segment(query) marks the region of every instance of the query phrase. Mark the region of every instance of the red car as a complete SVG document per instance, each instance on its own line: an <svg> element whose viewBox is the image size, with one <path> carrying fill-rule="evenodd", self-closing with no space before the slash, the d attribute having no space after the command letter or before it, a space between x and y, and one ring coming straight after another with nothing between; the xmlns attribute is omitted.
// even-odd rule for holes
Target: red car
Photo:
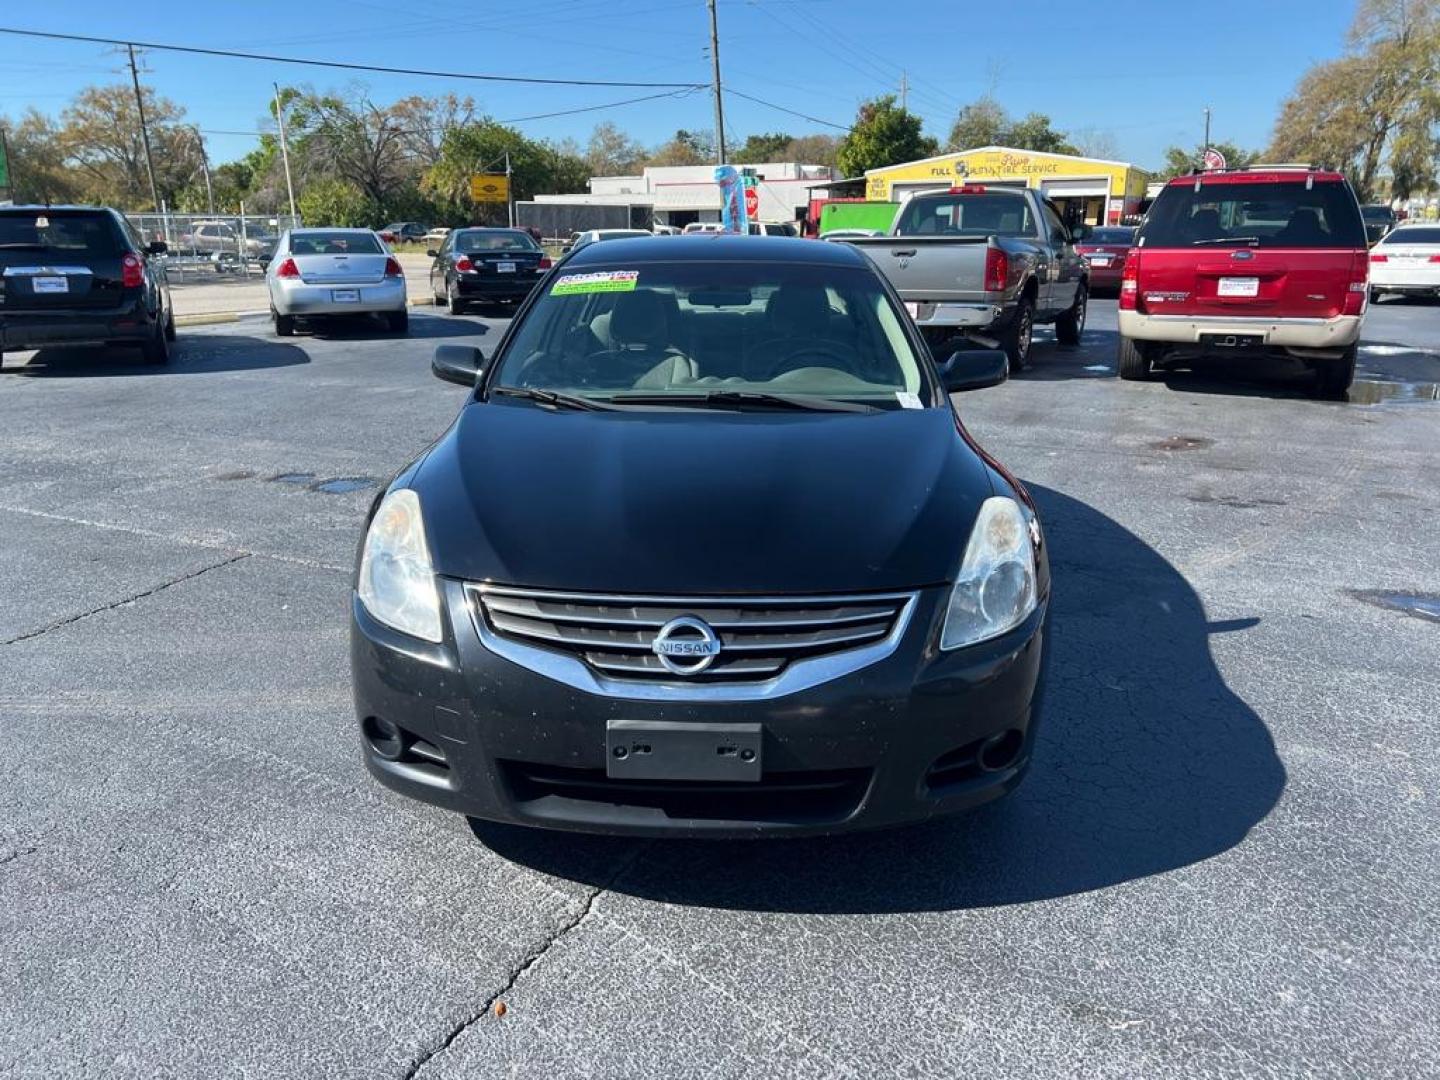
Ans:
<svg viewBox="0 0 1440 1080"><path fill-rule="evenodd" d="M1164 187L1147 214L1124 265L1118 308L1120 377L1145 379L1157 368L1188 365L1195 359L1216 355L1280 356L1303 364L1313 371L1317 393L1327 397L1344 395L1353 380L1361 325L1368 306L1368 248L1363 218L1353 190L1340 172L1285 164L1178 176Z"/></svg>
<svg viewBox="0 0 1440 1080"><path fill-rule="evenodd" d="M1075 244L1075 251L1083 256L1088 264L1090 289L1092 294L1105 290L1119 290L1127 254L1135 239L1136 227L1095 227L1084 240Z"/></svg>

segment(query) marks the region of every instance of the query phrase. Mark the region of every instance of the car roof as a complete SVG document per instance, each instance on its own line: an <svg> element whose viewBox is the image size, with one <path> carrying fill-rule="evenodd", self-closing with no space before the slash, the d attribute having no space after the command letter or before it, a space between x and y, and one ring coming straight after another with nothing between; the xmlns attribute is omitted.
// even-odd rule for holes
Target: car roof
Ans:
<svg viewBox="0 0 1440 1080"><path fill-rule="evenodd" d="M316 233L320 232L329 233L343 233L372 234L374 230L358 227L299 227L289 230L295 234Z"/></svg>
<svg viewBox="0 0 1440 1080"><path fill-rule="evenodd" d="M859 249L850 246L813 242L797 243L795 238L712 233L694 233L677 237L652 236L627 239L623 245L591 245L574 251L563 264L566 268L613 263L618 259L633 263L728 262L766 262L857 267L871 267L870 261Z"/></svg>
<svg viewBox="0 0 1440 1080"><path fill-rule="evenodd" d="M1167 186L1178 186L1193 185L1198 181L1206 185L1220 183L1301 183L1311 178L1316 182L1344 182L1343 174L1332 170L1263 166L1252 169L1234 169L1188 174L1175 177L1168 182Z"/></svg>
<svg viewBox="0 0 1440 1080"><path fill-rule="evenodd" d="M41 213L59 211L67 212L74 211L99 212L120 213L111 207L93 204L17 204L0 206L0 212Z"/></svg>

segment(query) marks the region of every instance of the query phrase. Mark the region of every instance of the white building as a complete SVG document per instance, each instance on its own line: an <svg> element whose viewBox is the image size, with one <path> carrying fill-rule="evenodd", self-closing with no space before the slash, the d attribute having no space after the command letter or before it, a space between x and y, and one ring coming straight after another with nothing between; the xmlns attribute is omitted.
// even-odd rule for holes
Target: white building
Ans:
<svg viewBox="0 0 1440 1080"><path fill-rule="evenodd" d="M533 202L543 206L631 206L634 217L648 208L651 223L681 227L692 222L719 222L721 214L721 194L713 179L714 165L648 167L638 176L593 177L588 181L588 193L537 195ZM829 166L792 163L735 164L742 171L749 170L757 177L758 221L795 221L803 218L808 207L808 188L839 177Z"/></svg>

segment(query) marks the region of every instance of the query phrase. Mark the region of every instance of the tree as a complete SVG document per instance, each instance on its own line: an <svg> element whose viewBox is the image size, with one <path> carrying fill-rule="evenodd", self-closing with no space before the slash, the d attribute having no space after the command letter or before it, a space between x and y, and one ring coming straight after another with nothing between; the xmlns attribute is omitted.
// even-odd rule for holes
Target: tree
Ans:
<svg viewBox="0 0 1440 1080"><path fill-rule="evenodd" d="M644 165L646 154L644 147L640 143L624 133L612 122L606 121L596 126L593 130L583 156L591 175L602 176L629 175L638 172Z"/></svg>
<svg viewBox="0 0 1440 1080"><path fill-rule="evenodd" d="M1276 159L1312 162L1345 171L1363 202L1377 197L1381 170L1388 165L1392 178L1392 194L1407 194L1434 183L1440 146L1440 0L1362 0L1349 32L1346 55L1311 67L1280 111L1269 151Z"/></svg>
<svg viewBox="0 0 1440 1080"><path fill-rule="evenodd" d="M370 225L376 216L375 207L360 189L349 181L331 178L322 178L309 182L297 198L299 212L306 225L342 227L362 227Z"/></svg>
<svg viewBox="0 0 1440 1080"><path fill-rule="evenodd" d="M689 166L705 164L714 160L715 152L713 137L710 132L679 129L672 139L658 147L650 156L646 164L650 166Z"/></svg>
<svg viewBox="0 0 1440 1080"><path fill-rule="evenodd" d="M31 107L16 124L7 118L0 118L0 127L6 131L10 178L10 196L16 203L60 203L81 200L83 196L75 174L68 169L58 127L51 119Z"/></svg>
<svg viewBox="0 0 1440 1080"><path fill-rule="evenodd" d="M729 157L736 162L747 164L756 164L792 160L787 154L794 140L790 135L783 133L750 134L744 143L731 151Z"/></svg>
<svg viewBox="0 0 1440 1080"><path fill-rule="evenodd" d="M470 178L477 174L500 171L508 152L512 170L512 197L518 200L531 199L535 194L582 191L590 173L587 161L556 146L526 138L521 132L487 117L465 126L452 128L446 133L439 162L424 174L421 189L433 198L445 219L459 223L503 223L508 213L504 204L474 203L470 196Z"/></svg>
<svg viewBox="0 0 1440 1080"><path fill-rule="evenodd" d="M1033 112L1016 122L992 95L988 94L961 109L952 127L946 147L947 151L960 151L987 146L1002 146L1039 152L1070 154L1079 153L1062 132L1056 131L1047 115Z"/></svg>
<svg viewBox="0 0 1440 1080"><path fill-rule="evenodd" d="M936 140L923 134L921 118L897 106L895 95L886 95L867 101L860 106L855 124L839 145L837 152L837 164L847 177L861 176L868 170L934 155L939 147Z"/></svg>
<svg viewBox="0 0 1440 1080"><path fill-rule="evenodd" d="M810 134L793 139L784 154L784 159L798 163L835 167L837 163L837 154L840 141L836 136L825 134Z"/></svg>
<svg viewBox="0 0 1440 1080"><path fill-rule="evenodd" d="M958 114L950 132L945 149L949 151L962 151L991 145L1009 145L1003 141L1002 136L1010 127L1010 119L1005 110L993 96L986 94L976 101L963 107Z"/></svg>
<svg viewBox="0 0 1440 1080"><path fill-rule="evenodd" d="M152 203L138 112L132 86L125 84L84 88L62 113L58 141L68 165L77 171L79 187L87 199L131 208L150 207ZM181 107L142 88L159 198L168 202L188 183L199 167L199 141L193 130L180 124L185 112Z"/></svg>
<svg viewBox="0 0 1440 1080"><path fill-rule="evenodd" d="M387 216L398 192L413 178L402 117L393 106L381 109L359 90L345 95L307 93L301 102L296 121L305 158L321 166L321 173L350 182L382 216Z"/></svg>
<svg viewBox="0 0 1440 1080"><path fill-rule="evenodd" d="M1192 150L1172 145L1165 152L1166 160L1165 165L1157 175L1157 179L1166 180L1196 171L1201 167L1206 147L1198 143ZM1262 156L1256 152L1245 150L1228 141L1212 141L1211 146L1225 157L1227 166L1232 168L1249 166Z"/></svg>
<svg viewBox="0 0 1440 1080"><path fill-rule="evenodd" d="M1070 136L1079 154L1086 157L1105 160L1119 160L1121 152L1119 144L1113 132L1106 129L1094 128L1085 128L1074 131Z"/></svg>

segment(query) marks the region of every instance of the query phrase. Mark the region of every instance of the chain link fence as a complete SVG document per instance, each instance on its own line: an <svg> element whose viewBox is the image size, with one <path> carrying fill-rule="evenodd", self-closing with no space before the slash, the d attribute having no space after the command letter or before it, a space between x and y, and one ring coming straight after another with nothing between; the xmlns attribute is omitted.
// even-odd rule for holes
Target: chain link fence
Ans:
<svg viewBox="0 0 1440 1080"><path fill-rule="evenodd" d="M146 242L163 241L169 248L164 258L170 280L180 282L191 276L213 279L217 276L239 279L254 276L262 276L283 231L301 224L300 220L287 214L265 215L144 213L127 213L127 218Z"/></svg>

